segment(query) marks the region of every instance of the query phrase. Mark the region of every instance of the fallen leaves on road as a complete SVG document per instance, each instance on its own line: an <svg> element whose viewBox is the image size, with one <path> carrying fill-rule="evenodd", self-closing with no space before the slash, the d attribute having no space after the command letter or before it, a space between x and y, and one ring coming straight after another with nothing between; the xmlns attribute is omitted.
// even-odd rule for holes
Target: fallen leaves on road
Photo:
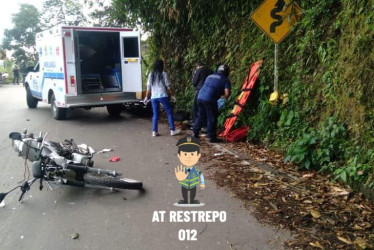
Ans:
<svg viewBox="0 0 374 250"><path fill-rule="evenodd" d="M285 164L281 155L246 143L223 144L223 146L236 154L237 156L227 153L214 156L217 151L211 144L206 144L203 139L203 156L199 161L205 165L205 175L216 182L218 186L231 190L235 196L243 201L248 209L252 210L259 221L277 225L281 228L291 229L294 233L294 240L286 241L284 246L295 249L374 249L374 205L348 187L329 182L329 176L322 176L312 171L304 172L297 171L296 167L289 163Z"/></svg>
<svg viewBox="0 0 374 250"><path fill-rule="evenodd" d="M317 211L312 209L311 212L310 212L313 217L317 219L321 217L321 214Z"/></svg>
<svg viewBox="0 0 374 250"><path fill-rule="evenodd" d="M315 242L308 243L310 244L310 245L317 248L324 249L324 247L317 241Z"/></svg>

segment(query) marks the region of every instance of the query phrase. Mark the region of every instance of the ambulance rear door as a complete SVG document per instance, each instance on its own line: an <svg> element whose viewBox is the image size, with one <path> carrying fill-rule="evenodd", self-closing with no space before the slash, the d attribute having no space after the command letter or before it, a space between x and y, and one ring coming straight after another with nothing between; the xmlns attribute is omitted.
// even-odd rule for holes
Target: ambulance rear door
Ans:
<svg viewBox="0 0 374 250"><path fill-rule="evenodd" d="M121 64L123 92L141 92L142 90L141 62L140 39L140 35L138 31L120 31L121 47Z"/></svg>

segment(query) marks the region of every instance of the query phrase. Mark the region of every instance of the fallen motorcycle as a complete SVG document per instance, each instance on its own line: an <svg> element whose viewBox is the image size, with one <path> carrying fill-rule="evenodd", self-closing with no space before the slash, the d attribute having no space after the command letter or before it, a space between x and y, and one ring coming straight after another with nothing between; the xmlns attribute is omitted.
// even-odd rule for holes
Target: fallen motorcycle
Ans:
<svg viewBox="0 0 374 250"><path fill-rule="evenodd" d="M26 129L22 134L17 132L10 133L9 138L12 139L12 146L19 155L25 159L25 168L27 160L32 162L32 172L33 178L25 181L20 185L5 193L0 193L0 203L2 203L6 195L19 188L21 189L21 195L18 202L22 202L25 195L30 189L32 184L38 180L40 184L39 189L43 190L43 181L46 181L49 187L56 185L67 185L81 187L87 187L117 189L132 189L139 190L143 189L143 184L139 181L122 177L121 173L111 170L95 168L93 166L94 163L92 159L95 152L90 146L84 144L78 145L71 139L60 143L46 141L47 133L43 136L41 132L37 138L32 133L28 134Z"/></svg>

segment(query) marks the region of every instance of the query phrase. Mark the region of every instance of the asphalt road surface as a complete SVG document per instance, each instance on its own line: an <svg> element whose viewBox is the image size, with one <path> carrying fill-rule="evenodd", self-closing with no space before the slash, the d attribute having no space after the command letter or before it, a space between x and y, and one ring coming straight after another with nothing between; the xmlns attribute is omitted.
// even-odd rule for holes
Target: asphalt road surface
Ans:
<svg viewBox="0 0 374 250"><path fill-rule="evenodd" d="M11 147L11 140L7 137L12 130L20 132L25 128L37 134L41 131L50 132L47 139L58 142L72 138L78 143L85 143L91 146L97 151L110 147L114 152L94 155L95 167L107 168L123 172L125 177L142 180L146 191L127 190L113 191L63 186L50 191L45 183L43 191L39 191L38 183L34 184L22 204L18 203L20 191L13 192L6 197L4 207L0 207L0 249L8 250L17 249L37 250L88 249L245 249L282 249L282 239L289 237L287 233L270 226L262 225L246 210L242 208L242 203L223 190L217 188L212 181L206 180L206 190L198 190L196 198L205 203L204 207L190 208L175 207L174 203L181 199L180 187L174 175L174 168L180 164L177 155L176 138L170 136L167 124L161 124L159 130L161 137L151 138L151 118L139 117L125 113L118 119L109 118L105 107L88 110L75 110L68 113L68 120L56 121L51 117L50 106L40 102L37 109L27 109L25 91L22 85L0 85L0 193L8 190L24 179L24 162ZM170 222L170 211L225 211L226 221L206 222ZM155 211L165 211L165 222L153 222ZM111 156L119 156L122 160L113 163L108 161ZM79 239L72 239L71 234L79 234Z"/></svg>

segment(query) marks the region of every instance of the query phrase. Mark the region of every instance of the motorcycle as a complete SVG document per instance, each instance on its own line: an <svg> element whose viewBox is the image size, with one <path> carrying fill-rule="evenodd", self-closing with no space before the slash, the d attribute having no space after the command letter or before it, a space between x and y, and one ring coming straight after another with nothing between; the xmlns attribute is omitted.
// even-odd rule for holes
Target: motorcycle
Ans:
<svg viewBox="0 0 374 250"><path fill-rule="evenodd" d="M9 138L12 139L12 145L16 152L27 161L32 162L32 172L33 178L23 182L23 184L16 187L5 193L0 193L0 203L2 203L6 195L19 188L21 189L21 195L18 202L22 202L25 195L36 181L39 180L39 189L43 190L43 181L47 182L48 186L52 189L50 184L56 185L66 185L80 187L87 187L115 189L124 189L143 190L143 182L135 180L121 177L122 173L111 170L95 168L93 166L94 162L92 159L95 152L92 147L84 144L78 145L72 139L59 143L46 140L48 133L43 134L41 132L37 138L32 133L28 134L26 129L23 133L14 132L10 133Z"/></svg>
<svg viewBox="0 0 374 250"><path fill-rule="evenodd" d="M1 73L0 71L0 81L5 81L8 77L8 73Z"/></svg>

